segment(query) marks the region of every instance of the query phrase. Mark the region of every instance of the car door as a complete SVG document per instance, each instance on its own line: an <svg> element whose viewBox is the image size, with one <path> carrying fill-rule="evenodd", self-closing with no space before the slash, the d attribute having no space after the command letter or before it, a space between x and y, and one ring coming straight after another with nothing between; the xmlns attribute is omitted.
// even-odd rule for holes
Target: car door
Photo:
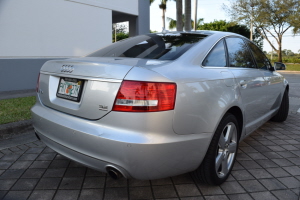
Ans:
<svg viewBox="0 0 300 200"><path fill-rule="evenodd" d="M247 45L242 38L236 37L228 37L224 40L226 41L228 56L228 62L229 68L235 77L236 83L239 89L243 104L244 116L244 121L246 130L246 134L249 134L261 125L261 120L263 115L266 110L265 106L266 96L266 82L263 75L259 69L257 68L250 51Z"/></svg>
<svg viewBox="0 0 300 200"><path fill-rule="evenodd" d="M272 71L272 66L268 59L264 54L256 45L249 41L245 41L247 42L255 59L257 64L257 66L263 75L264 78L266 82L266 89L267 87L266 94L266 100L265 104L267 112L271 115L274 110L275 109L276 110L280 105L280 101L281 103L282 96L280 92L282 90L282 86L283 78L280 74L273 70Z"/></svg>

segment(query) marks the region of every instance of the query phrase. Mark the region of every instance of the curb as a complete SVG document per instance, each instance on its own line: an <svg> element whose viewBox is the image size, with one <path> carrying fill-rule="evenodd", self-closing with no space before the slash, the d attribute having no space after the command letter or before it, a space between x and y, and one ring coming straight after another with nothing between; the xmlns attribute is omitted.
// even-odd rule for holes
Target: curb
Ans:
<svg viewBox="0 0 300 200"><path fill-rule="evenodd" d="M282 73L300 73L300 71L286 71L278 70L275 72Z"/></svg>
<svg viewBox="0 0 300 200"><path fill-rule="evenodd" d="M33 131L32 121L31 119L29 120L25 120L11 123L0 125L0 140L7 139L11 138L16 135L22 134L29 131Z"/></svg>
<svg viewBox="0 0 300 200"><path fill-rule="evenodd" d="M24 97L35 96L36 94L36 90L34 89L28 89L26 90L7 91L0 91L0 100L7 99L17 98Z"/></svg>

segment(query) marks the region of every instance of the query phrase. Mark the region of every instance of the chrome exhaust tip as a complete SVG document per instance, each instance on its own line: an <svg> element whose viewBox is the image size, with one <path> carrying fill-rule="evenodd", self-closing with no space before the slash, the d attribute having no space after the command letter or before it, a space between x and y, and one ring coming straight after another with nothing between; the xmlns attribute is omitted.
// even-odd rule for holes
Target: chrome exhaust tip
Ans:
<svg viewBox="0 0 300 200"><path fill-rule="evenodd" d="M108 167L107 170L108 175L113 179L115 180L119 179L123 177L122 173L118 170L114 168L110 167Z"/></svg>

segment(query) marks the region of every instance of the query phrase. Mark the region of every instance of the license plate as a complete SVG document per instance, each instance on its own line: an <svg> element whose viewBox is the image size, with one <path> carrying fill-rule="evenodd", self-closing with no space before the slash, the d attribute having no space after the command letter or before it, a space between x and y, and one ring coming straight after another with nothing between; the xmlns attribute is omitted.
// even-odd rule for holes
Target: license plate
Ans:
<svg viewBox="0 0 300 200"><path fill-rule="evenodd" d="M80 79L70 78L62 78L64 77L60 78L56 96L62 98L67 99L73 101L79 102L80 100L83 87L84 81Z"/></svg>

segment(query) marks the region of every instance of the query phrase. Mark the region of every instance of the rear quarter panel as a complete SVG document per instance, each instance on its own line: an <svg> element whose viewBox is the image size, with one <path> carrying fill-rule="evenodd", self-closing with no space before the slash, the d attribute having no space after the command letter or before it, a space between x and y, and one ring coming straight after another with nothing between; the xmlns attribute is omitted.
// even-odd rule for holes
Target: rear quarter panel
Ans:
<svg viewBox="0 0 300 200"><path fill-rule="evenodd" d="M186 134L209 133L214 133L222 117L231 107L239 105L239 93L237 89L235 91L234 78L224 78L221 72L227 72L227 69L204 69L198 66L198 69L195 69L194 73L199 73L199 79L200 80L191 82L182 82L178 83L177 97L173 124L174 131L178 134Z"/></svg>

